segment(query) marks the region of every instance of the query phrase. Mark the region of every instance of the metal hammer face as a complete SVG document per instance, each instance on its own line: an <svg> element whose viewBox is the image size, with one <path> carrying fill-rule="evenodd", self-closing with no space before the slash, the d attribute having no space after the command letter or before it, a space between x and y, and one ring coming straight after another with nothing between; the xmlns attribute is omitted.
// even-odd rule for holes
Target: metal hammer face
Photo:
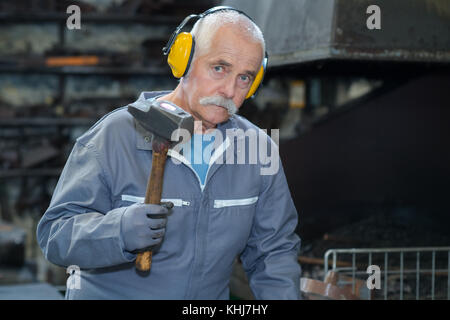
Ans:
<svg viewBox="0 0 450 320"><path fill-rule="evenodd" d="M132 105L128 105L128 112L132 114L135 119L148 131L155 135L159 139L167 140L172 146L180 141L180 132L174 132L178 129L186 129L192 136L194 128L194 117L176 105L168 101L160 101L154 100L150 105L146 105L145 109L138 108Z"/></svg>

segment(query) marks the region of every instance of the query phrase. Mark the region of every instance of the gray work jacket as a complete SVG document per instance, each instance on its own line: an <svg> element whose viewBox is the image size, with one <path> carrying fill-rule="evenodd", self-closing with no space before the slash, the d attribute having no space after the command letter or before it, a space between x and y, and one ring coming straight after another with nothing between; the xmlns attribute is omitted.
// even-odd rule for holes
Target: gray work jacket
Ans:
<svg viewBox="0 0 450 320"><path fill-rule="evenodd" d="M275 173L263 173L270 165L266 156L258 156L263 160L238 162L238 157L249 152L249 146L239 142L249 140L249 136L231 138L238 129L262 131L242 117L235 115L217 128L224 136L223 142L215 149L205 183L201 184L195 172L181 153L170 149L165 169L162 198L174 202L174 207L169 215L164 238L160 246L154 250L150 275L143 276L137 273L134 264L136 255L125 250L120 228L120 220L126 208L135 202L143 201L152 161L151 135L137 124L126 108L122 107L106 115L77 140L56 186L50 205L40 221L37 230L37 239L46 258L54 264L78 270L72 277L78 277L67 289L67 299L228 299L230 275L235 258L239 256L248 275L250 287L257 299L300 299L300 267L297 261L300 240L296 233L297 215L281 164L276 157L278 169ZM151 99L168 92L143 92L133 105L144 108ZM277 153L277 146L268 135L263 135L268 151Z"/></svg>

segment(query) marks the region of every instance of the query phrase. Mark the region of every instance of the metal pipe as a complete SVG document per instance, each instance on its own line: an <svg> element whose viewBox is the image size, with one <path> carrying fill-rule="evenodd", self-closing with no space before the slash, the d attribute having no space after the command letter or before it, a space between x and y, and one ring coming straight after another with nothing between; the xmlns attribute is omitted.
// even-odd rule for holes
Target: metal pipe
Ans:
<svg viewBox="0 0 450 320"><path fill-rule="evenodd" d="M447 299L450 300L450 251L448 251L448 261L447 278Z"/></svg>
<svg viewBox="0 0 450 320"><path fill-rule="evenodd" d="M387 300L387 293L388 275L388 252L385 252L385 268L384 285L384 300Z"/></svg>
<svg viewBox="0 0 450 320"><path fill-rule="evenodd" d="M337 257L337 252L333 252L333 270L336 269Z"/></svg>
<svg viewBox="0 0 450 320"><path fill-rule="evenodd" d="M356 257L354 252L352 255L352 293L355 294L355 280L356 264Z"/></svg>
<svg viewBox="0 0 450 320"><path fill-rule="evenodd" d="M368 265L371 266L372 264L372 254L373 253L369 252ZM368 300L371 300L371 293L369 290L368 296Z"/></svg>
<svg viewBox="0 0 450 320"><path fill-rule="evenodd" d="M328 250L325 252L324 259L324 280L326 277L326 273L327 275L328 269L329 255L331 254L333 250Z"/></svg>
<svg viewBox="0 0 450 320"><path fill-rule="evenodd" d="M420 267L420 252L417 252L416 261L416 300L419 300L419 296L420 288L419 290L420 280L420 271L419 273Z"/></svg>
<svg viewBox="0 0 450 320"><path fill-rule="evenodd" d="M375 253L383 253L387 252L389 253L402 252L400 251L407 252L415 252L419 251L423 252L442 251L449 251L450 247L416 247L412 248L366 248L354 249L356 248L348 249L334 249L330 250L331 252L336 253L366 253L370 252Z"/></svg>
<svg viewBox="0 0 450 320"><path fill-rule="evenodd" d="M434 251L432 251L432 290L432 300L434 300L435 290L435 256L436 252Z"/></svg>
<svg viewBox="0 0 450 320"><path fill-rule="evenodd" d="M352 271L352 267L346 267L348 268L342 267L344 268L337 268L333 271L339 272L344 271L343 273L347 273L349 274L349 276ZM447 269L435 269L435 274L436 276L445 274L446 276L447 274ZM404 275L417 273L416 269L412 270L404 269L403 272ZM400 269L396 270L392 270L388 271L388 274L392 275L396 274L400 275ZM423 269L419 272L426 274L431 274L433 270L429 269ZM356 271L355 274L358 275L363 275L368 273L365 271ZM344 272L347 271L349 272Z"/></svg>
<svg viewBox="0 0 450 320"><path fill-rule="evenodd" d="M400 253L400 300L403 300L403 270L404 254L402 250Z"/></svg>

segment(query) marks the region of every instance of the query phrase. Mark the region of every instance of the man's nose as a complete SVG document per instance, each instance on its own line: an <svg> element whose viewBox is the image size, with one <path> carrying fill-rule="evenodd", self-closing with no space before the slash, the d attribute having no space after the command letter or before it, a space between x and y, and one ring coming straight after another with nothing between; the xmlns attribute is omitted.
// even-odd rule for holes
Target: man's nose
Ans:
<svg viewBox="0 0 450 320"><path fill-rule="evenodd" d="M223 82L221 86L220 85L219 93L224 97L228 99L233 99L235 94L235 83L231 77L227 77Z"/></svg>

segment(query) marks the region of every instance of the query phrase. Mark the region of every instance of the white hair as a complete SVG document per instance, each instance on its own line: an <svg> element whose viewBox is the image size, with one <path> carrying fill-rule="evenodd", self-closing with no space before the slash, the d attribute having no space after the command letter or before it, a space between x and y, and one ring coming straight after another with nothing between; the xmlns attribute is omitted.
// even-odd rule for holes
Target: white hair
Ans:
<svg viewBox="0 0 450 320"><path fill-rule="evenodd" d="M195 48L193 60L195 60L196 56L203 55L210 49L213 37L215 35L219 28L227 24L231 24L239 29L240 33L245 35L256 42L260 42L262 49L262 57L265 57L265 41L262 33L259 27L251 20L246 16L234 10L224 10L209 14L196 22L192 28L191 33L194 37L195 41Z"/></svg>

